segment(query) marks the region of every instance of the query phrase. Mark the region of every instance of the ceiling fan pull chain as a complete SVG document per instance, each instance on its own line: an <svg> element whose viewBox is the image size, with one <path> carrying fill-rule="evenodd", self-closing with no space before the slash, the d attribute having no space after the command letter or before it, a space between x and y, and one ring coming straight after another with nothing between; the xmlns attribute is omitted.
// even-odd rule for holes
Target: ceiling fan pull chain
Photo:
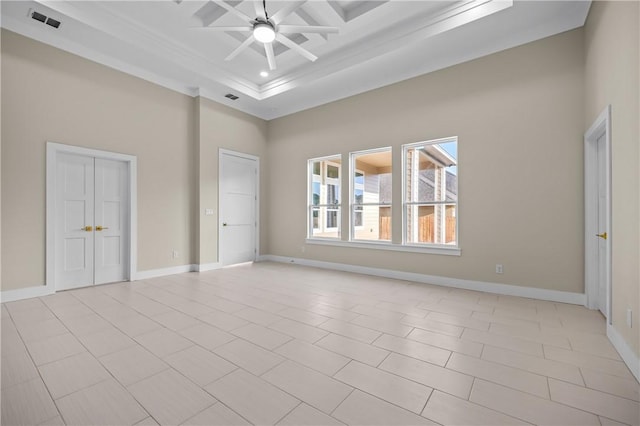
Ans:
<svg viewBox="0 0 640 426"><path fill-rule="evenodd" d="M268 22L269 17L268 19L268 14L266 8L266 0L263 0L263 7L265 15L265 18Z"/></svg>

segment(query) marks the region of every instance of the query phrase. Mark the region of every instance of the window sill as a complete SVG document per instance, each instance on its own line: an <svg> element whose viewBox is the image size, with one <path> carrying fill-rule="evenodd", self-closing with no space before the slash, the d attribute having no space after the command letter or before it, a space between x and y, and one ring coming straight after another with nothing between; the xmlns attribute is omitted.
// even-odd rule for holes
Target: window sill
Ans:
<svg viewBox="0 0 640 426"><path fill-rule="evenodd" d="M458 247L428 246L408 245L403 245L386 242L349 241L344 241L335 239L321 238L308 238L304 241L308 244L332 246L352 248L356 248L406 252L443 255L460 256L462 250Z"/></svg>

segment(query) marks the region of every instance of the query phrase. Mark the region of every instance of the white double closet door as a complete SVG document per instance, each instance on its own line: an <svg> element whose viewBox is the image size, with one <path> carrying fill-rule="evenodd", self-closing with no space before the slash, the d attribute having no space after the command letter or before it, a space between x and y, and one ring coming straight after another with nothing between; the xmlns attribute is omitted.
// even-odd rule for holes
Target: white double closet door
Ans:
<svg viewBox="0 0 640 426"><path fill-rule="evenodd" d="M127 251L127 219L129 212L128 187L128 167L126 162L93 157L60 153L57 160L56 209L56 239L55 260L56 289L61 290L127 280L127 262L129 255Z"/></svg>

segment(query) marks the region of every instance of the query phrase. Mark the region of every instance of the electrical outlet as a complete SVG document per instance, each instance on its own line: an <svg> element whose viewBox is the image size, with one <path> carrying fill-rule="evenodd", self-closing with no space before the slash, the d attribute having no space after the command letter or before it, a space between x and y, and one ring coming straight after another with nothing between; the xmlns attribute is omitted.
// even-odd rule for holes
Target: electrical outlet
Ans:
<svg viewBox="0 0 640 426"><path fill-rule="evenodd" d="M179 252L177 250L173 250L172 253L172 258L174 258L174 259L179 257Z"/></svg>
<svg viewBox="0 0 640 426"><path fill-rule="evenodd" d="M498 274L503 274L503 265L501 264L496 264L495 268L495 272Z"/></svg>
<svg viewBox="0 0 640 426"><path fill-rule="evenodd" d="M631 328L632 328L633 313L631 308L628 308L627 311L626 319L628 327Z"/></svg>

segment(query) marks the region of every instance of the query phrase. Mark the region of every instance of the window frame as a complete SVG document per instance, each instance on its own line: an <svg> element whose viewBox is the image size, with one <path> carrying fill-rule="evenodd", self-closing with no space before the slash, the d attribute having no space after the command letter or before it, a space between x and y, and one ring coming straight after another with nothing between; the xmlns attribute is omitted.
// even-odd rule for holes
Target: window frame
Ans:
<svg viewBox="0 0 640 426"><path fill-rule="evenodd" d="M456 143L456 165L458 173L459 171L459 141L457 136L449 137L417 142L402 145L402 166L401 175L402 181L402 245L406 247L412 247L439 250L455 250L460 251L459 216L459 207L460 203L459 196L459 176L456 172L457 179L456 186L457 184L456 198L455 203L447 200L426 202L420 201L407 201L407 154L409 150L418 147L428 145L434 145L448 143ZM443 206L444 211L450 205L454 205L455 209L456 224L455 233L455 244L422 242L409 242L407 234L408 230L408 208L411 206L424 206L422 205L434 206L434 210L437 206Z"/></svg>
<svg viewBox="0 0 640 426"><path fill-rule="evenodd" d="M363 180L363 203L355 205L355 192L356 186L355 181L356 173L362 173L363 177L366 177L366 173L356 167L356 157L363 155L372 154L380 152L390 152L392 160L391 169L391 179L393 183L393 146L383 147L351 152L349 154L349 217L349 242L369 244L392 244L392 239L388 240L375 240L359 239L355 238L355 233L356 229L364 229L364 207L368 206L389 207L393 212L393 201L386 203L364 203L364 190L365 184ZM363 222L362 226L355 227L354 223L356 206L362 208ZM392 190L392 200L393 198L393 188Z"/></svg>
<svg viewBox="0 0 640 426"><path fill-rule="evenodd" d="M341 223L342 191L341 184L343 169L341 163L335 163L336 160L341 161L342 157L341 154L331 155L308 159L307 162L307 211L306 215L307 225L307 239L334 241L340 240L341 236ZM327 185L326 180L331 179L337 187L337 203L328 205L325 192L325 200L322 200L322 187ZM326 213L331 209L331 211L337 211L336 216L337 226L329 228L327 226L328 214L321 215L323 207ZM320 183L320 199L317 205L313 203L313 183ZM338 178L328 178L327 164L338 167ZM337 232L337 236L317 236L312 233L317 229L320 233L329 232ZM318 228L314 228L313 219L313 212L318 210ZM313 167L316 162L320 162L320 175L315 175ZM335 207L335 209L330 208Z"/></svg>

